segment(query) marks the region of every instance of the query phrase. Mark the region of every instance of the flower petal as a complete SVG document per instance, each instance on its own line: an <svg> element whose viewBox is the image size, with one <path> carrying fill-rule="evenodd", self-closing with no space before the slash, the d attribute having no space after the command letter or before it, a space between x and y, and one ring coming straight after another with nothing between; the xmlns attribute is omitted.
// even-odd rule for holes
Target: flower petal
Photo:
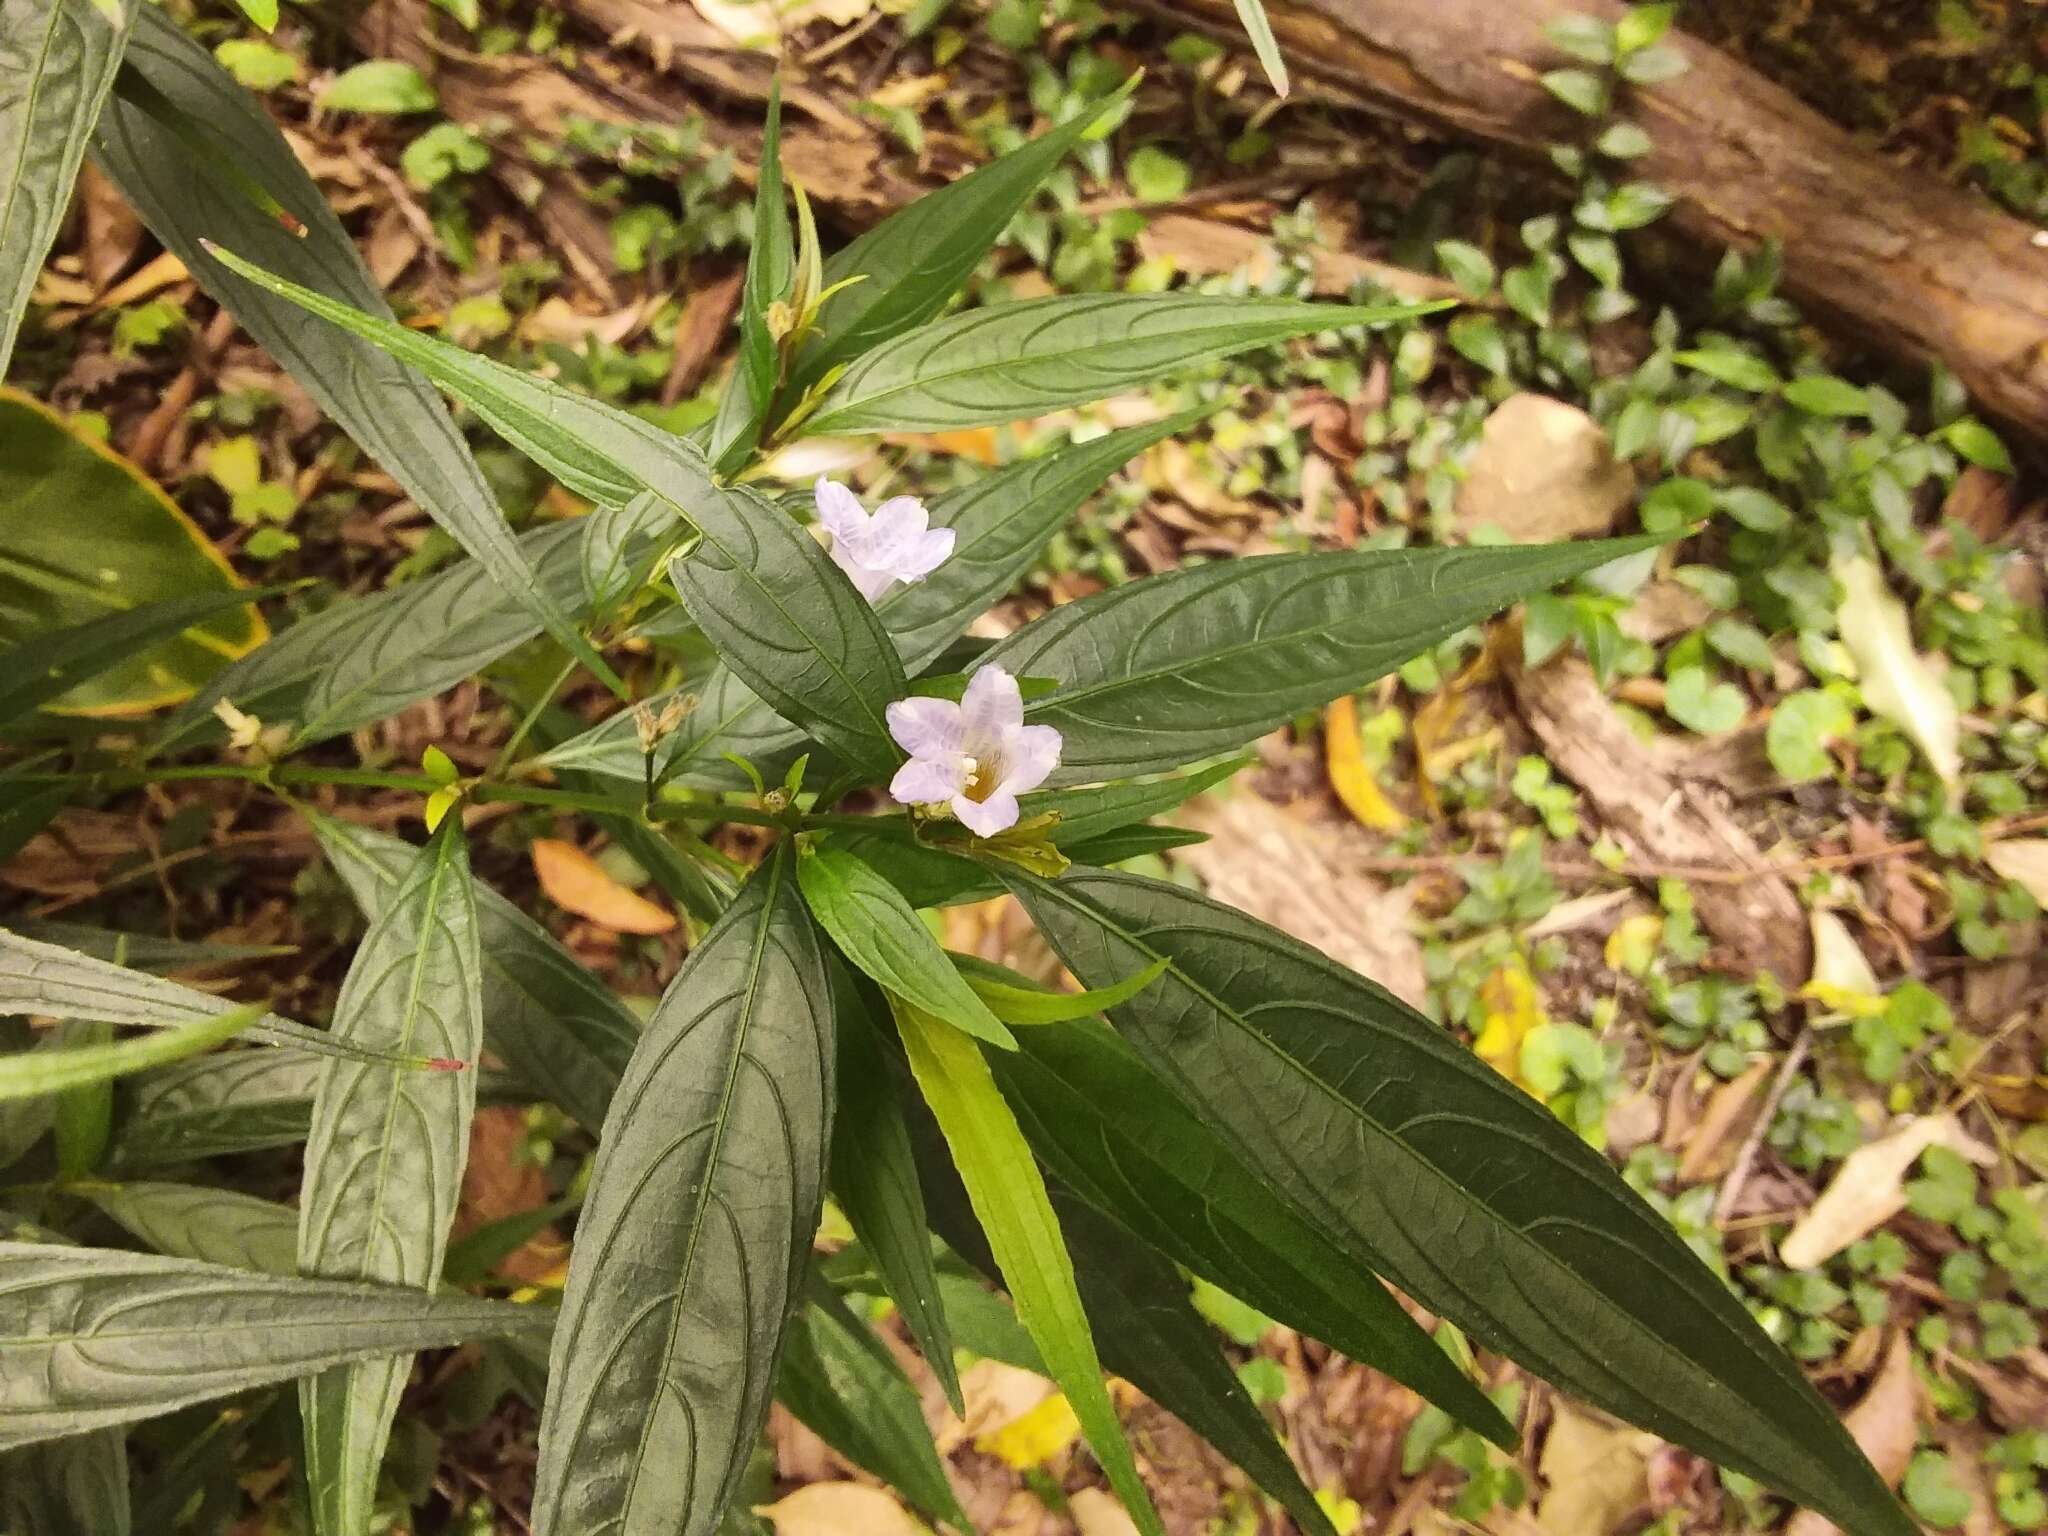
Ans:
<svg viewBox="0 0 2048 1536"><path fill-rule="evenodd" d="M869 519L858 498L847 486L822 476L815 483L814 494L819 523L833 535L835 543L856 540L868 527Z"/></svg>
<svg viewBox="0 0 2048 1536"><path fill-rule="evenodd" d="M899 804L910 805L937 803L963 798L966 773L966 761L956 754L949 758L912 758L897 771L890 784L890 794Z"/></svg>
<svg viewBox="0 0 2048 1536"><path fill-rule="evenodd" d="M950 558L955 546L956 534L952 528L941 528L928 531L920 535L901 561L893 567L898 579L908 581L921 580Z"/></svg>
<svg viewBox="0 0 2048 1536"><path fill-rule="evenodd" d="M888 499L878 505L872 515L874 522L894 534L900 531L906 536L923 534L929 528L929 515L922 501L912 496L896 496Z"/></svg>
<svg viewBox="0 0 2048 1536"><path fill-rule="evenodd" d="M912 757L956 757L961 753L964 728L960 706L947 699L915 696L890 703L884 711L890 732L897 745Z"/></svg>
<svg viewBox="0 0 2048 1536"><path fill-rule="evenodd" d="M1056 766L1063 749L1063 738L1057 728L1042 725L1018 726L1004 734L1002 752L1003 774L1001 785L1003 791L1016 794L1037 788Z"/></svg>
<svg viewBox="0 0 2048 1536"><path fill-rule="evenodd" d="M860 559L850 543L835 538L829 552L832 559L847 576L852 584L865 600L873 604L896 582L897 577L888 569L878 569Z"/></svg>
<svg viewBox="0 0 2048 1536"><path fill-rule="evenodd" d="M1005 788L999 790L983 802L975 802L963 794L953 796L951 807L956 817L978 837L992 837L1015 825L1020 815L1020 807L1016 796Z"/></svg>
<svg viewBox="0 0 2048 1536"><path fill-rule="evenodd" d="M1022 702L1020 689L1014 677L1002 668L990 665L979 668L969 681L960 704L967 736L999 743L1006 731L1022 724Z"/></svg>

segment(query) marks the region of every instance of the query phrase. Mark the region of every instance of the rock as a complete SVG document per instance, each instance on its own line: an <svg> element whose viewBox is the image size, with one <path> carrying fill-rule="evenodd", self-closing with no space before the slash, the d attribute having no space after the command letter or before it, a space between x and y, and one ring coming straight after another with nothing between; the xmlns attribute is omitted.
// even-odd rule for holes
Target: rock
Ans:
<svg viewBox="0 0 2048 1536"><path fill-rule="evenodd" d="M1609 532L1628 505L1635 485L1632 470L1615 459L1606 432L1583 410L1545 396L1521 392L1498 405L1487 418L1456 504L1456 524L1465 533L1491 525L1521 542L1539 542Z"/></svg>

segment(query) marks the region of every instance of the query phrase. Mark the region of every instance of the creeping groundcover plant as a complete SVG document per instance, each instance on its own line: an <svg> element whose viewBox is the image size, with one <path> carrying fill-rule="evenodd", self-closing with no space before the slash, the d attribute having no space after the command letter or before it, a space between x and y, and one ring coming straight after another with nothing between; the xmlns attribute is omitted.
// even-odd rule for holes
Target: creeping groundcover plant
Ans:
<svg viewBox="0 0 2048 1536"><path fill-rule="evenodd" d="M1191 418L1162 418L1021 461L932 500L862 501L840 483L776 485L773 453L804 435L942 431L1059 411L1241 349L1377 325L1416 311L1193 294L1071 296L949 311L955 294L1041 179L1122 107L1115 97L895 216L827 259L777 162L772 107L734 368L715 419L688 437L398 326L283 141L203 51L151 8L76 7L67 125L171 250L473 557L418 583L330 605L249 652L149 734L43 737L0 776L0 833L22 838L57 812L167 778L235 778L290 798L311 785L415 790L427 834L418 844L304 809L327 859L369 920L328 1029L217 1002L146 969L150 943L0 930L0 1012L155 1031L0 1056L0 1158L59 1092L126 1074L103 1179L41 1185L33 1219L134 1235L119 1251L23 1225L0 1254L0 1507L97 1510L77 1528L127 1529L126 1427L233 1393L282 1399L314 1529L363 1536L415 1352L479 1341L541 1410L533 1530L543 1536L708 1534L733 1501L773 1400L941 1525L967 1530L905 1380L842 1293L886 1291L956 1406L955 1345L1009 1349L1058 1381L1105 1475L1142 1532L1160 1531L1104 1382L1122 1375L1233 1458L1310 1533L1333 1529L1188 1301L1190 1272L1402 1382L1503 1447L1517 1430L1383 1283L1571 1393L1765 1482L1860 1533L1914 1530L1825 1403L1713 1272L1567 1127L1388 992L1226 905L1114 866L1176 837L1146 824L1234 768L1230 754L1514 602L1645 548L1644 541L1269 555L1176 570L1061 606L994 643L963 638L1098 484ZM644 1023L536 923L469 874L461 808L501 800L587 817L649 869L695 920L688 958ZM548 1099L598 1139L560 1307L471 1294L486 1268L448 1241L478 1093ZM345 736L468 677L546 632L558 665L494 772L470 779L436 751L416 775L346 766ZM212 611L198 599L152 605L31 640L0 675L0 722L26 743L69 687ZM922 910L1011 893L1086 990L1065 994L940 947ZM596 509L516 539L501 525L438 388ZM303 1138L305 1176L296 1211L160 1172ZM704 660L675 692L634 700L604 657L622 639L687 636ZM550 705L580 666L622 695L592 729ZM954 1298L973 1269L1015 1304L1009 1347ZM740 870L699 835L729 821L762 829L767 851ZM812 1248L828 1191L857 1239L826 1262ZM6 250L39 260L50 231L9 227Z"/></svg>

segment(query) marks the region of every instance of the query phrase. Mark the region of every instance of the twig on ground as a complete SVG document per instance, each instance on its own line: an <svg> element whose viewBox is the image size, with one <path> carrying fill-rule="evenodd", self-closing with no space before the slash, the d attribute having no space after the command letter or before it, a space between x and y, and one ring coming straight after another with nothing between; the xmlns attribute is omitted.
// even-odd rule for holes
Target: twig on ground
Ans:
<svg viewBox="0 0 2048 1536"><path fill-rule="evenodd" d="M1740 1147L1729 1173L1722 1183L1715 1202L1713 1219L1717 1227L1728 1218L1738 1200L1779 1106L1810 1050L1813 1032L1810 1024L1804 1026L1788 1052L1763 1102L1758 1115Z"/></svg>

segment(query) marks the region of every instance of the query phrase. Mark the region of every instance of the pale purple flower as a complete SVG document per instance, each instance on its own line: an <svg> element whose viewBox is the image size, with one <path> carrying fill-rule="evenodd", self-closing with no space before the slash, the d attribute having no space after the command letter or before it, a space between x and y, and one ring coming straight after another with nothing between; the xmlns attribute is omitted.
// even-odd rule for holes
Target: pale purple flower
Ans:
<svg viewBox="0 0 2048 1536"><path fill-rule="evenodd" d="M1063 745L1060 733L1050 726L1024 724L1021 692L1015 678L998 666L983 666L972 675L960 702L934 697L911 697L891 703L886 711L890 734L911 759L898 770L889 788L893 799L905 805L944 803L977 837L991 837L1015 825L1020 813L1018 794L1039 787L1058 762Z"/></svg>
<svg viewBox="0 0 2048 1536"><path fill-rule="evenodd" d="M951 528L930 529L927 509L915 497L901 496L884 501L869 515L856 496L847 486L821 476L814 485L818 520L830 536L830 555L866 600L873 604L897 582L919 582L947 559L953 550L956 535Z"/></svg>

